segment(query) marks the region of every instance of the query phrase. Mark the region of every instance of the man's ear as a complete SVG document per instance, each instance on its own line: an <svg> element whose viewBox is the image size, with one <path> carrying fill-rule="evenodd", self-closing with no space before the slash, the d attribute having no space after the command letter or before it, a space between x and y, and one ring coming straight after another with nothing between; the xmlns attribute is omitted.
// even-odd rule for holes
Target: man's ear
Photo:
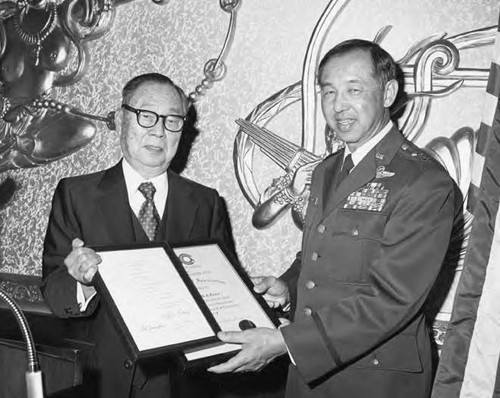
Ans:
<svg viewBox="0 0 500 398"><path fill-rule="evenodd" d="M394 102L397 96L398 92L399 86L398 82L394 79L389 81L388 81L385 86L384 93L384 106L385 108L389 108Z"/></svg>

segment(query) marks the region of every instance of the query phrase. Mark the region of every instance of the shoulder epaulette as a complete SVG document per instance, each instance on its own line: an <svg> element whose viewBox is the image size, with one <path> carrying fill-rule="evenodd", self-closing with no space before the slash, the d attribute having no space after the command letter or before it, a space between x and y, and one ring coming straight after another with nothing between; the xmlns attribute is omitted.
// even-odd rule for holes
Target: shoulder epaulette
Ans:
<svg viewBox="0 0 500 398"><path fill-rule="evenodd" d="M430 161L431 157L424 151L415 145L410 145L406 142L401 145L401 152L405 155L409 157L419 159L425 161Z"/></svg>

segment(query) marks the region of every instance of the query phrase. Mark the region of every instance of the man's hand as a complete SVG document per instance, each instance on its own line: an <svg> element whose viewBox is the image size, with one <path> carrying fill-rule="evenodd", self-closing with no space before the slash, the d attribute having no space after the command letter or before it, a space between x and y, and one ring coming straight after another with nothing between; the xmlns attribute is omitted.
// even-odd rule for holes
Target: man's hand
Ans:
<svg viewBox="0 0 500 398"><path fill-rule="evenodd" d="M251 278L254 285L254 291L259 294L262 294L268 305L272 308L284 307L290 302L290 297L289 290L287 284L283 280L270 276L263 277L262 275L258 277L253 277Z"/></svg>
<svg viewBox="0 0 500 398"><path fill-rule="evenodd" d="M96 254L93 250L87 247L84 247L84 242L80 239L77 238L72 241L72 250L69 255L65 258L64 263L68 269L68 273L76 280L82 284L87 285L91 283L94 276L98 269L98 265L101 261L100 256Z"/></svg>
<svg viewBox="0 0 500 398"><path fill-rule="evenodd" d="M242 344L242 348L240 352L226 362L209 368L208 371L216 373L259 371L277 357L287 352L286 344L281 333L278 329L263 328L247 329L241 332L218 332L219 339L225 342L230 343Z"/></svg>

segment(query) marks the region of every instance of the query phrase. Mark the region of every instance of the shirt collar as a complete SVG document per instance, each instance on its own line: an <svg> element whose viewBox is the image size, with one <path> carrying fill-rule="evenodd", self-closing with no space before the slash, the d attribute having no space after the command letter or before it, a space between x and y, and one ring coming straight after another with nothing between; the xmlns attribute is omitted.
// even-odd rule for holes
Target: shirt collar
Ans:
<svg viewBox="0 0 500 398"><path fill-rule="evenodd" d="M344 159L349 154L351 154L352 159L354 166L360 163L367 154L387 135L393 126L393 122L389 121L381 130L380 132L376 134L365 143L356 149L355 151L351 153L347 145L345 146L344 155Z"/></svg>
<svg viewBox="0 0 500 398"><path fill-rule="evenodd" d="M155 187L157 193L166 192L168 188L168 177L166 172L159 175L155 177L148 179L143 178L128 162L124 157L122 163L122 164L126 187L127 187L128 196L130 197L135 194L140 184L147 181L152 182Z"/></svg>

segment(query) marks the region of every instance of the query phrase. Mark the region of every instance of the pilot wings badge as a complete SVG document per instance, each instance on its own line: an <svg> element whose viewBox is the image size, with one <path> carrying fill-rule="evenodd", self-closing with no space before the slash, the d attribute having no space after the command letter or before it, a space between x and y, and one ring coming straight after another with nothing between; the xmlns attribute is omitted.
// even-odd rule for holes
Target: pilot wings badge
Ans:
<svg viewBox="0 0 500 398"><path fill-rule="evenodd" d="M395 173L394 172L390 172L385 170L385 166L378 166L376 170L376 178L379 179L391 177L395 175Z"/></svg>

